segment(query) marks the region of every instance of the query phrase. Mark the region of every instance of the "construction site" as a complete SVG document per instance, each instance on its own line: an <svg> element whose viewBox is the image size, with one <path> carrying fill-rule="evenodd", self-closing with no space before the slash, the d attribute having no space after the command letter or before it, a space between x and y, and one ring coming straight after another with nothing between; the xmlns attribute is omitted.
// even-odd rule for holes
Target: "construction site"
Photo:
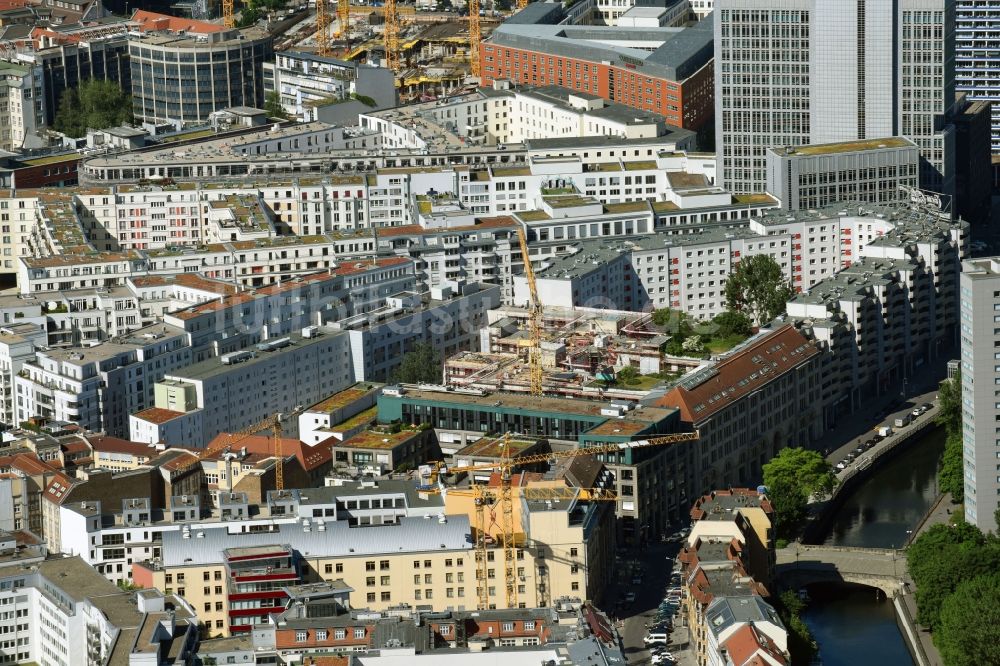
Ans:
<svg viewBox="0 0 1000 666"><path fill-rule="evenodd" d="M651 314L645 313L579 308L545 307L541 309L538 348L545 394L599 398L616 397L636 399L646 396L650 384L681 376L699 366L703 360L668 356L661 350L669 338L659 326L653 324ZM488 325L482 332L482 352L460 352L445 361L445 381L452 386L489 391L530 392L532 368L528 354L533 348L530 308L506 306L488 312ZM625 367L634 369L640 381L633 386L615 381L617 374Z"/></svg>
<svg viewBox="0 0 1000 666"><path fill-rule="evenodd" d="M276 39L275 50L301 51L329 57L387 67L396 73L396 84L400 102L429 101L474 89L479 83L479 44L505 17L499 12L480 11L479 0L469 0L468 5L462 2L458 11L430 11L428 6L398 5L395 0L387 0L380 6L352 4L345 0L333 2L319 2L299 20L291 22Z"/></svg>

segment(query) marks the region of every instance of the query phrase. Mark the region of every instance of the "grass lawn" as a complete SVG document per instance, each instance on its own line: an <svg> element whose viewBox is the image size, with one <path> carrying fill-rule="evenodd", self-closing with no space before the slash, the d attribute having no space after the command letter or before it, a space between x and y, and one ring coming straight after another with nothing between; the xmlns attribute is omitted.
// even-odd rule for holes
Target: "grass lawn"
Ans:
<svg viewBox="0 0 1000 666"><path fill-rule="evenodd" d="M703 342L705 349L714 354L722 353L731 349L747 339L745 336L735 334L723 337L713 337L703 338Z"/></svg>

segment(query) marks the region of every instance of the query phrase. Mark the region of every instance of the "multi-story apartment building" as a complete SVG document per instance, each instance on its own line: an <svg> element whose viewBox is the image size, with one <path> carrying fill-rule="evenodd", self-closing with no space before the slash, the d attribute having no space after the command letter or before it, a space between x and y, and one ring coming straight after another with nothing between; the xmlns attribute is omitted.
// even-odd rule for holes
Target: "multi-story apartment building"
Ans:
<svg viewBox="0 0 1000 666"><path fill-rule="evenodd" d="M503 78L524 85L558 86L663 116L668 124L696 131L712 118L712 26L710 21L703 21L691 27L626 28L607 26L577 26L562 24L556 14L532 24L526 20L508 21L498 27L480 47L481 70L484 85Z"/></svg>
<svg viewBox="0 0 1000 666"><path fill-rule="evenodd" d="M994 425L998 413L996 398L991 387L998 383L998 364L994 348L998 333L994 312L1000 309L1000 260L992 257L963 261L960 279L960 317L963 462L965 497L965 519L985 531L995 531L997 527L995 515L1000 505L1000 482L995 468L997 436Z"/></svg>
<svg viewBox="0 0 1000 666"><path fill-rule="evenodd" d="M9 327L0 328L0 411L0 421L9 425L17 425L15 418L15 392L14 385L15 377L20 373L24 363L34 360L36 349L47 344L45 331L35 324L16 324Z"/></svg>
<svg viewBox="0 0 1000 666"><path fill-rule="evenodd" d="M847 268L814 284L809 291L797 295L786 304L787 320L799 327L807 337L819 341L824 352L820 401L825 410L824 421L828 427L835 422L837 411L857 409L866 394L878 394L911 376L917 365L935 358L957 335L959 308L958 286L961 260L966 242L967 225L918 211L911 211L912 223L900 226L859 248L860 256Z"/></svg>
<svg viewBox="0 0 1000 666"><path fill-rule="evenodd" d="M910 192L918 187L919 149L911 140L899 137L888 137L869 140L766 149L767 175L767 192L778 199L783 210L817 209L847 201L877 204L886 204L909 201Z"/></svg>
<svg viewBox="0 0 1000 666"><path fill-rule="evenodd" d="M954 6L941 0L908 0L902 3L880 2L848 7L828 0L803 0L793 3L774 3L767 0L722 0L716 4L715 37L715 119L720 161L720 184L738 193L763 191L766 186L766 152L768 148L904 135L920 147L920 187L946 193L953 193L955 176L954 135L946 119L954 104Z"/></svg>
<svg viewBox="0 0 1000 666"><path fill-rule="evenodd" d="M174 596L166 598L155 590L124 592L105 579L78 557L45 559L40 553L14 554L14 539L3 536L0 540L0 605L2 609L0 649L4 663L64 664L71 666L116 662L129 663L156 659L158 655L171 650L183 660L192 659L198 639L198 618L186 602Z"/></svg>
<svg viewBox="0 0 1000 666"><path fill-rule="evenodd" d="M172 418L146 420L140 410L130 410L129 422L132 432L146 441L202 447L221 432L236 432L269 418L279 412L290 413L300 406L311 404L354 383L350 338L346 334L323 327L313 326L285 336L267 339L254 347L167 370L157 381L154 407L172 411ZM193 438L184 442L166 440L170 432L190 433ZM145 421L145 428L138 421Z"/></svg>
<svg viewBox="0 0 1000 666"><path fill-rule="evenodd" d="M42 94L42 80L40 68L5 62L0 62L0 149L10 152L19 152L24 144L26 138L33 137L45 126L45 115L44 98Z"/></svg>
<svg viewBox="0 0 1000 666"><path fill-rule="evenodd" d="M71 422L91 431L102 431L114 436L128 436L128 416L151 405L153 398L153 385L167 373L191 363L189 339L185 333L164 324L137 332L126 339L89 348L38 350L34 360L24 362L18 375L14 377L15 421L19 423L35 418Z"/></svg>
<svg viewBox="0 0 1000 666"><path fill-rule="evenodd" d="M903 258L902 244L887 255L884 250L886 237L901 239L912 233L925 238L914 251L936 257L943 251L957 253L964 243L967 223L954 223L940 213L887 206L844 204L817 210L763 212L744 224L736 220L730 227L683 229L658 226L656 233L648 234L643 218L625 219L617 229L620 241L579 241L563 245L560 256L543 258L535 274L541 299L546 305L571 307L600 302L607 308L639 310L672 307L699 319L711 318L725 309L724 289L728 276L740 259L762 253L774 259L796 291L808 290L864 256ZM560 238L583 237L588 231L570 218L551 220L550 227ZM528 303L527 279L518 274L514 278L513 304ZM543 233L534 223L528 223L537 234ZM939 249L932 244L939 241L945 244Z"/></svg>

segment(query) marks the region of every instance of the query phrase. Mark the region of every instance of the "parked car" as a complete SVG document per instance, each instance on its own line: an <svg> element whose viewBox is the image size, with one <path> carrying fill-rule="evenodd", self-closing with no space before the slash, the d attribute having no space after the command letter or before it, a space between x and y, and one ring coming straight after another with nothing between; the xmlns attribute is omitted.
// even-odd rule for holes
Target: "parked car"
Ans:
<svg viewBox="0 0 1000 666"><path fill-rule="evenodd" d="M668 639L668 634L664 631L660 632L652 631L646 635L643 640L647 645L652 643L661 642L665 643Z"/></svg>
<svg viewBox="0 0 1000 666"><path fill-rule="evenodd" d="M636 598L636 596L635 592L628 592L625 597L625 601L630 604L635 602Z"/></svg>

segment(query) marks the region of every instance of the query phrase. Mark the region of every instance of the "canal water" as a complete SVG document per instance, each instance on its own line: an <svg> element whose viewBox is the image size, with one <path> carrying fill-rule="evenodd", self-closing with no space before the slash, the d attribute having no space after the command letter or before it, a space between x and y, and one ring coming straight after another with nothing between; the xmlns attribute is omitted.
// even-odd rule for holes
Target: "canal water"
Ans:
<svg viewBox="0 0 1000 666"><path fill-rule="evenodd" d="M937 429L926 434L877 470L847 498L835 517L825 543L829 545L887 548L900 547L933 504L938 492L936 475L937 463L944 446L944 431ZM824 586L810 587L811 601L803 617L820 646L820 658L824 666L910 666L913 662L897 625L892 604L869 588L857 586Z"/></svg>

